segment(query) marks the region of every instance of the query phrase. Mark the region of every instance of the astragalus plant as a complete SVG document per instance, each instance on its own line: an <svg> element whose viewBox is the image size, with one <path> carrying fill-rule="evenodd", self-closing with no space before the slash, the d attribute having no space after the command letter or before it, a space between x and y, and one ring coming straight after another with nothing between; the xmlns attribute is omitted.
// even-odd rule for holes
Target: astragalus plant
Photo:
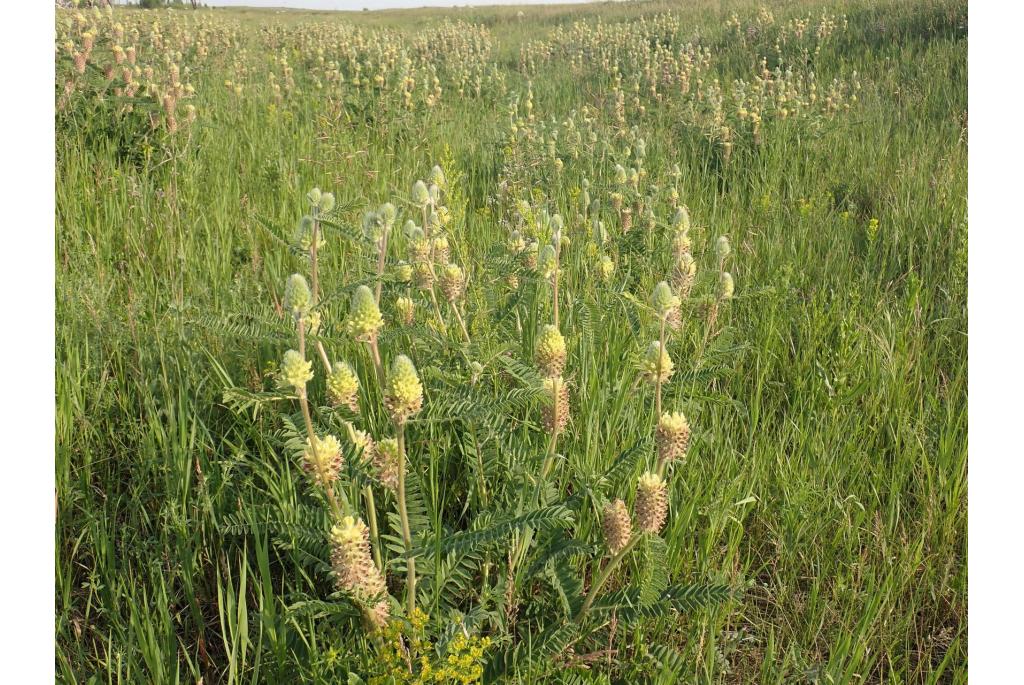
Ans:
<svg viewBox="0 0 1024 685"><path fill-rule="evenodd" d="M573 464L581 435L573 409L577 371L572 351L589 331L578 320L585 301L607 286L584 282L588 254L600 252L596 244L570 235L569 224L585 219L574 210L570 220L520 198L512 234L490 255L474 255L460 236L462 208L448 205L460 193L461 175L450 165L412 183L410 193L362 213L336 207L334 194L314 189L290 239L289 258L297 270L280 286L281 315L291 323L291 345L281 349L276 391L258 392L230 386L224 401L242 411L278 406L281 454L302 468L309 493L323 514L267 510L268 524L286 519L334 582L333 613L349 614L387 665L387 677L411 681L442 668L452 649L471 678L538 677L561 665L585 666L620 631L638 630L653 619L727 600L734 588L726 584L670 583L662 531L672 512L670 481L678 476L690 440L690 425L682 412L662 410L663 397L673 378L672 335L685 326L704 327L709 339L723 295L710 298L708 322L699 318L704 306L690 303L691 282L680 290L659 281L649 296L632 300L636 315L649 321L654 339L640 355L633 378L652 387L648 438L624 447L609 470L584 479L575 474ZM652 248L689 264L689 219L645 227ZM338 245L355 246L357 264L341 271L324 267ZM435 639L432 655L395 665L393 654L423 652L421 641ZM645 203L635 168L630 199L631 207ZM652 647L651 660L671 658L670 647ZM618 243L605 234L605 250ZM726 258L719 241L719 267Z"/></svg>

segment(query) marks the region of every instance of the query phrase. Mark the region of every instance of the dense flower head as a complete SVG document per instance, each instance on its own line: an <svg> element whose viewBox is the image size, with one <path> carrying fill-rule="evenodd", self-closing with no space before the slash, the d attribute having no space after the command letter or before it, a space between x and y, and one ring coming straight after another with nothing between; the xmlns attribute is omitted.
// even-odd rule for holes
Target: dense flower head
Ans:
<svg viewBox="0 0 1024 685"><path fill-rule="evenodd" d="M660 461L671 461L685 458L690 438L690 427L686 416L681 412L665 412L659 419L655 433L655 440Z"/></svg>
<svg viewBox="0 0 1024 685"><path fill-rule="evenodd" d="M619 185L624 185L628 182L628 178L626 169L620 164L616 164L614 168L614 182Z"/></svg>
<svg viewBox="0 0 1024 685"><path fill-rule="evenodd" d="M731 252L731 246L728 237L723 235L716 240L715 249L716 255L719 260L724 260Z"/></svg>
<svg viewBox="0 0 1024 685"><path fill-rule="evenodd" d="M648 347L641 362L641 370L644 377L651 384L668 382L674 372L674 364L667 351L663 349L659 341L653 341Z"/></svg>
<svg viewBox="0 0 1024 685"><path fill-rule="evenodd" d="M450 302L454 302L461 298L465 287L465 275L461 267L455 264L448 264L443 268L439 281L442 292Z"/></svg>
<svg viewBox="0 0 1024 685"><path fill-rule="evenodd" d="M330 536L332 567L338 589L349 592L355 599L363 604L364 613L376 629L382 628L386 625L390 612L386 596L386 585L383 576L374 564L370 552L368 529L361 519L346 516L332 528Z"/></svg>
<svg viewBox="0 0 1024 685"><path fill-rule="evenodd" d="M695 261L690 253L686 252L679 256L674 273L674 284L681 297L688 296L695 281L697 266Z"/></svg>
<svg viewBox="0 0 1024 685"><path fill-rule="evenodd" d="M314 436L307 438L303 461L303 467L318 484L329 485L337 480L343 461L341 446L337 438L332 435L327 435L321 438Z"/></svg>
<svg viewBox="0 0 1024 685"><path fill-rule="evenodd" d="M319 210L324 213L329 213L335 208L335 197L333 193L327 192L323 192L321 195L320 201L318 205Z"/></svg>
<svg viewBox="0 0 1024 685"><path fill-rule="evenodd" d="M387 227L384 218L376 211L371 210L364 213L362 224L362 230L365 240L376 243L381 241L385 234Z"/></svg>
<svg viewBox="0 0 1024 685"><path fill-rule="evenodd" d="M392 203L386 202L378 208L377 213L380 218L383 222L387 230L390 231L394 224L397 218L397 209Z"/></svg>
<svg viewBox="0 0 1024 685"><path fill-rule="evenodd" d="M543 376L548 377L560 376L564 369L567 353L565 341L558 328L553 325L547 324L542 327L537 339L535 353L535 361Z"/></svg>
<svg viewBox="0 0 1024 685"><path fill-rule="evenodd" d="M304 390L306 383L313 379L312 363L306 360L297 350L288 350L285 354L280 369L280 375L281 383L286 386L290 386L297 390Z"/></svg>
<svg viewBox="0 0 1024 685"><path fill-rule="evenodd" d="M428 179L432 185L435 185L442 189L445 189L447 182L445 175L442 169L439 165L434 165L430 173Z"/></svg>
<svg viewBox="0 0 1024 685"><path fill-rule="evenodd" d="M343 361L335 361L327 377L326 382L328 397L335 406L344 405L354 412L358 412L358 401L359 379L351 365Z"/></svg>
<svg viewBox="0 0 1024 685"><path fill-rule="evenodd" d="M720 275L718 287L718 297L722 300L727 300L732 298L734 293L734 281L730 273L726 272L722 272Z"/></svg>
<svg viewBox="0 0 1024 685"><path fill-rule="evenodd" d="M638 527L642 531L656 534L660 531L666 521L668 508L668 497L666 485L662 477L655 473L648 472L639 477L635 509Z"/></svg>
<svg viewBox="0 0 1024 685"><path fill-rule="evenodd" d="M392 419L398 423L402 423L409 417L419 412L422 406L423 396L423 389L416 369L410 358L404 355L398 355L393 362L385 386L385 404Z"/></svg>
<svg viewBox="0 0 1024 685"><path fill-rule="evenodd" d="M513 231L510 235L506 245L509 252L514 255L517 255L523 252L526 248L526 242L520 231Z"/></svg>
<svg viewBox="0 0 1024 685"><path fill-rule="evenodd" d="M530 269L536 269L538 265L539 242L537 240L533 240L527 243L526 248L522 253L522 261L525 268Z"/></svg>
<svg viewBox="0 0 1024 685"><path fill-rule="evenodd" d="M687 207L684 205L680 205L677 209L672 221L672 227L678 232L686 233L690 230L691 224L690 216Z"/></svg>
<svg viewBox="0 0 1024 685"><path fill-rule="evenodd" d="M408 283L412 281L414 273L412 265L405 261L401 261L394 266L394 273L395 279L399 282L404 283Z"/></svg>
<svg viewBox="0 0 1024 685"><path fill-rule="evenodd" d="M434 262L440 264L447 264L450 254L450 250L449 243L446 236L442 235L438 235L432 239L431 248L431 255Z"/></svg>
<svg viewBox="0 0 1024 685"><path fill-rule="evenodd" d="M692 241L688 233L684 231L677 231L673 236L673 252L677 257L683 254L690 253L692 248Z"/></svg>
<svg viewBox="0 0 1024 685"><path fill-rule="evenodd" d="M537 269L543 277L549 279L553 277L557 268L557 255L554 246L547 244L540 250L537 260Z"/></svg>
<svg viewBox="0 0 1024 685"><path fill-rule="evenodd" d="M615 270L615 263L608 255L602 255L598 263L598 270L602 280L606 282L610 280L614 274Z"/></svg>
<svg viewBox="0 0 1024 685"><path fill-rule="evenodd" d="M355 291L352 296L349 315L346 325L348 331L357 341L366 342L374 340L383 324L383 319L373 293L366 285L360 285Z"/></svg>
<svg viewBox="0 0 1024 685"><path fill-rule="evenodd" d="M666 281L658 282L652 292L651 299L651 304L657 315L662 318L669 316L672 312L677 310L680 304L680 298L673 293L671 288Z"/></svg>
<svg viewBox="0 0 1024 685"><path fill-rule="evenodd" d="M631 538L632 530L632 525L629 514L624 501L620 498L608 503L604 508L603 512L602 527L606 544L611 554L616 554L626 547Z"/></svg>
<svg viewBox="0 0 1024 685"><path fill-rule="evenodd" d="M422 207L426 206L431 200L429 191L427 185L421 180L417 180L412 187L410 199L411 199L412 204Z"/></svg>
<svg viewBox="0 0 1024 685"><path fill-rule="evenodd" d="M285 308L297 319L301 318L308 312L312 302L312 295L306 280L301 274L295 273L290 276L286 283L284 302Z"/></svg>
<svg viewBox="0 0 1024 685"><path fill-rule="evenodd" d="M314 221L312 217L308 215L304 215L297 223L295 230L292 237L292 245L297 248L304 251L310 251L312 248ZM317 232L317 249L322 248L325 242L323 231L321 230Z"/></svg>

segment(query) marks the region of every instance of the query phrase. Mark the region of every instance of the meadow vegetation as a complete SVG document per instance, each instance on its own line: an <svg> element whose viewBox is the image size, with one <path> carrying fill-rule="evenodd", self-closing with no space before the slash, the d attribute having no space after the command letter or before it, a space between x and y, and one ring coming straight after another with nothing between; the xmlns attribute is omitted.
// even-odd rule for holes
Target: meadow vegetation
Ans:
<svg viewBox="0 0 1024 685"><path fill-rule="evenodd" d="M58 9L56 17L56 672L59 682L637 683L966 683L967 313L967 1L651 2L350 13L240 10Z"/></svg>

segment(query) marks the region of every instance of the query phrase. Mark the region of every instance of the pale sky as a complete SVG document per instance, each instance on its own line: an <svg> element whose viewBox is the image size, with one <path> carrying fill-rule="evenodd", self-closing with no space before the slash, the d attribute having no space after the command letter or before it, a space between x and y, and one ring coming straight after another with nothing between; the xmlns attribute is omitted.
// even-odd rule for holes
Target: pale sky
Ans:
<svg viewBox="0 0 1024 685"><path fill-rule="evenodd" d="M283 7L313 9L358 10L365 8L374 9L430 7L444 7L472 5L477 6L519 4L563 4L575 2L585 2L594 0L480 0L476 2L452 0L203 0L204 4L217 6Z"/></svg>

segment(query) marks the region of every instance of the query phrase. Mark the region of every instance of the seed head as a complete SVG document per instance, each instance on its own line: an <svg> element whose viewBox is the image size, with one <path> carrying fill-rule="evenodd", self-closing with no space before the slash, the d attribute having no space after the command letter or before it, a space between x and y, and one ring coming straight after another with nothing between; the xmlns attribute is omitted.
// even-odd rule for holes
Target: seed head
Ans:
<svg viewBox="0 0 1024 685"><path fill-rule="evenodd" d="M296 319L299 319L309 312L312 300L311 292L305 278L301 274L295 273L290 276L286 283L284 303L285 308L289 310Z"/></svg>
<svg viewBox="0 0 1024 685"><path fill-rule="evenodd" d="M655 435L659 461L666 461L681 460L685 458L690 438L690 427L687 419L682 412L667 412L662 414L658 422Z"/></svg>
<svg viewBox="0 0 1024 685"><path fill-rule="evenodd" d="M649 345L641 362L641 370L645 380L652 384L668 382L674 372L674 364L667 351L662 349L660 342L654 341Z"/></svg>
<svg viewBox="0 0 1024 685"><path fill-rule="evenodd" d="M443 235L438 235L433 240L431 247L431 253L434 262L440 264L446 264L448 261L450 253L448 239Z"/></svg>
<svg viewBox="0 0 1024 685"><path fill-rule="evenodd" d="M689 295L695 280L697 265L691 254L687 252L681 255L678 259L674 275L674 281L677 289L681 297L685 297Z"/></svg>
<svg viewBox="0 0 1024 685"><path fill-rule="evenodd" d="M535 351L535 361L543 376L548 377L560 376L564 369L567 353L564 337L555 326L549 324L543 326L538 336Z"/></svg>
<svg viewBox="0 0 1024 685"><path fill-rule="evenodd" d="M355 339L361 342L369 342L376 339L378 333L383 324L383 319L373 293L366 285L360 285L352 295L349 316L346 325L348 331Z"/></svg>
<svg viewBox="0 0 1024 685"><path fill-rule="evenodd" d="M415 311L415 304L411 298L404 296L399 296L396 300L395 305L399 320L403 325L408 326L413 323Z"/></svg>
<svg viewBox="0 0 1024 685"><path fill-rule="evenodd" d="M340 442L332 435L327 435L322 438L313 437L306 440L303 463L303 467L315 482L325 486L333 484L337 480L343 461Z"/></svg>
<svg viewBox="0 0 1024 685"><path fill-rule="evenodd" d="M560 377L548 377L543 380L543 388L545 395L545 403L542 410L542 424L546 432L550 434L559 434L564 430L568 423L570 411L568 387L564 380Z"/></svg>
<svg viewBox="0 0 1024 685"><path fill-rule="evenodd" d="M630 541L632 530L632 526L629 514L624 501L620 497L604 507L602 526L606 544L610 552L614 555L621 551Z"/></svg>
<svg viewBox="0 0 1024 685"><path fill-rule="evenodd" d="M667 518L668 502L667 488L663 479L655 473L648 472L640 476L635 504L635 512L639 529L646 532L657 534L663 526Z"/></svg>
<svg viewBox="0 0 1024 685"><path fill-rule="evenodd" d="M330 535L332 551L331 558L336 586L341 590L349 592L359 601L364 604L364 612L374 627L380 629L386 625L390 613L387 598L379 599L386 591L385 579L374 564L370 552L368 529L361 519L347 516L333 527Z"/></svg>
<svg viewBox="0 0 1024 685"><path fill-rule="evenodd" d="M631 207L624 207L621 211L622 229L623 233L628 233L632 227L633 211Z"/></svg>
<svg viewBox="0 0 1024 685"><path fill-rule="evenodd" d="M327 377L326 382L328 397L334 406L346 405L353 412L358 413L359 409L358 401L359 379L351 365L343 361L336 361Z"/></svg>
<svg viewBox="0 0 1024 685"><path fill-rule="evenodd" d="M533 240L527 244L525 251L522 254L522 259L524 267L528 269L537 269L538 263L539 241Z"/></svg>
<svg viewBox="0 0 1024 685"><path fill-rule="evenodd" d="M414 266L414 283L416 287L422 290L427 290L434 284L434 274L430 263L426 262L417 262Z"/></svg>
<svg viewBox="0 0 1024 685"><path fill-rule="evenodd" d="M389 414L396 423L403 423L411 416L419 412L422 406L423 396L422 386L416 369L412 361L406 355L399 355L393 362L385 387L385 404Z"/></svg>
<svg viewBox="0 0 1024 685"><path fill-rule="evenodd" d="M280 370L280 380L283 385L292 387L297 391L304 391L306 383L313 378L312 366L310 362L306 361L298 351L294 350L289 350L285 353Z"/></svg>
<svg viewBox="0 0 1024 685"><path fill-rule="evenodd" d="M397 490L399 471L399 452L397 440L388 438L378 442L373 455L373 462L376 469L378 478L385 487L393 491Z"/></svg>

